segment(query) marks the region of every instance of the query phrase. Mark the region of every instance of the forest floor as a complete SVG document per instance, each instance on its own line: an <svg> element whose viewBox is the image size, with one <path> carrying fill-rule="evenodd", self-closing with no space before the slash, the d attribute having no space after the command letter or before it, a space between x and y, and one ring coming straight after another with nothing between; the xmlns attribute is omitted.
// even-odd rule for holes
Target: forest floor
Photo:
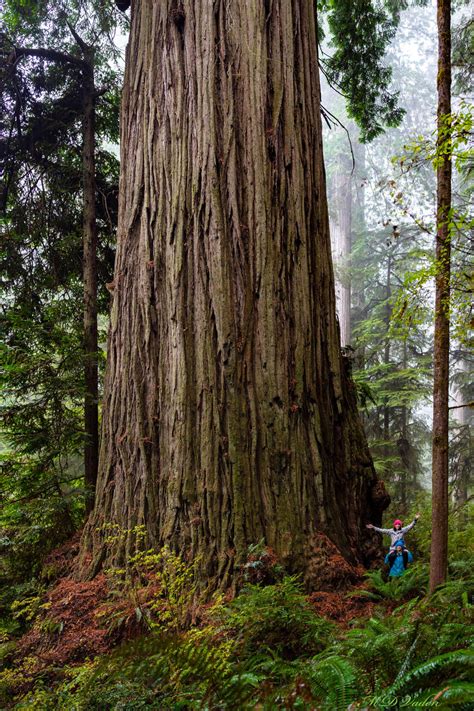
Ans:
<svg viewBox="0 0 474 711"><path fill-rule="evenodd" d="M39 674L45 674L50 680L66 666L80 664L97 656L109 653L121 643L139 636L148 630L145 617L139 621L137 611L146 609L157 592L157 586L148 581L144 586L134 589L132 595L118 595L111 586L111 580L102 572L90 581L77 581L74 576L75 562L79 551L80 537L79 533L69 541L51 552L45 560L43 568L47 575L54 580L48 590L36 623L29 628L19 640L15 650L15 658L18 665L28 659L30 672L25 688L30 687ZM373 613L375 605L373 600L348 594L367 589L369 584L362 579L363 569L350 567L334 549L325 561L329 571L341 570L339 577L335 571L328 574L335 588L344 584L344 589L328 589L328 581L323 585L326 589L310 593L306 597L316 617L332 621L342 630L346 629L357 619L361 620L369 618ZM193 624L198 628L207 624L206 608L204 604L201 609L193 609ZM277 561L273 553L268 549L261 557L273 566ZM387 614L396 603L386 601ZM261 582L259 575L253 582ZM118 624L109 624L114 619Z"/></svg>
<svg viewBox="0 0 474 711"><path fill-rule="evenodd" d="M407 674L408 684L422 684L416 693L426 692L468 694L466 677L472 664L473 607L466 592L468 566L458 560L458 577L433 601L424 597L427 569L424 564L406 573L397 585L386 582L379 569L371 572L339 565L337 555L328 545L325 561L333 587L326 580L321 589L305 594L297 577L284 576L271 549L264 549L249 562L250 577L236 596L220 595L212 602L196 602L192 568L168 551L145 559L138 581L126 584L112 571L104 571L90 581L78 581L74 575L80 540L79 534L48 555L43 566L43 577L48 582L41 594L24 600L21 607L25 630L4 657L0 678L0 708L81 711L156 709L298 709L309 711L347 709L351 700L362 699L364 708L385 709L383 703L367 701L386 689L398 694L398 669L413 666L413 677ZM453 668L456 672L456 684L450 686ZM437 704L440 711L451 706ZM432 671L436 684L430 687ZM273 570L279 573L271 582Z"/></svg>

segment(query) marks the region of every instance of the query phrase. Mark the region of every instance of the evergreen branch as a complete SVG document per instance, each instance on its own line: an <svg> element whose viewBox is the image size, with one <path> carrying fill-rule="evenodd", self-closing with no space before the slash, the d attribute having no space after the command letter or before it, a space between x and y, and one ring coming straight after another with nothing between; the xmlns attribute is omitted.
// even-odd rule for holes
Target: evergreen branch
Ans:
<svg viewBox="0 0 474 711"><path fill-rule="evenodd" d="M90 71L90 63L71 54L50 48L35 48L15 47L12 51L0 50L0 55L7 56L10 64L13 65L22 57L36 57L65 64L72 64L84 70Z"/></svg>
<svg viewBox="0 0 474 711"><path fill-rule="evenodd" d="M56 480L49 485L39 490L32 492L27 495L12 500L8 499L6 503L10 506L19 503L32 501L38 498L42 498L50 491L57 490L59 484L69 484L75 481L77 481L83 478L81 474L81 476L75 476L75 477L58 482ZM2 498L7 492L3 491L1 492ZM62 491L60 495L64 495Z"/></svg>
<svg viewBox="0 0 474 711"><path fill-rule="evenodd" d="M86 56L90 53L91 49L78 34L72 25L68 22L67 21L67 25L76 42L77 43L84 54Z"/></svg>
<svg viewBox="0 0 474 711"><path fill-rule="evenodd" d="M474 400L471 401L460 405L449 406L448 409L450 410L468 407L472 408L473 406L474 408Z"/></svg>
<svg viewBox="0 0 474 711"><path fill-rule="evenodd" d="M325 113L329 115L334 121L336 123L346 132L350 148L352 160L352 165L351 176L354 172L355 168L355 158L351 138L348 130L340 120L325 107L321 103L321 111L327 122L326 116L324 116Z"/></svg>
<svg viewBox="0 0 474 711"><path fill-rule="evenodd" d="M323 63L327 63L327 60L321 59L318 65L320 70L324 76L328 84L333 90L347 101L351 98L346 94L342 92L339 85L332 79L331 79L326 71L323 67Z"/></svg>

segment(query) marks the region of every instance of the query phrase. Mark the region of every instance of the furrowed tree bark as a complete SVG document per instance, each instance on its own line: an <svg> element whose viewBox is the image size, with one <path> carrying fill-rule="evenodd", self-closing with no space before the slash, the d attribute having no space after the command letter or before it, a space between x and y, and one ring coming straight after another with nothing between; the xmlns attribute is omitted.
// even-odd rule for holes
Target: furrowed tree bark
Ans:
<svg viewBox="0 0 474 711"><path fill-rule="evenodd" d="M85 436L84 451L85 495L86 513L90 512L93 507L97 479L99 436L98 427L98 363L97 359L98 343L97 312L97 237L95 196L96 192L95 177L95 94L93 50L88 48L87 67L83 72L84 80L83 149L83 270L84 292L84 380L85 388L84 411L84 422Z"/></svg>
<svg viewBox="0 0 474 711"><path fill-rule="evenodd" d="M317 585L314 561L317 535L323 530L352 562L362 560L372 544L364 523L380 516L387 499L376 478L356 408L355 394L339 351L322 150L315 10L310 0L183 2L132 2L131 34L127 53L121 129L122 166L116 267L103 410L102 440L95 507L82 539L81 575L92 576L103 562L121 565L140 543L143 526L146 546L167 544L190 559L199 559L202 581L225 586L231 583L251 544L264 539L290 569L304 571L308 585Z"/></svg>
<svg viewBox="0 0 474 711"><path fill-rule="evenodd" d="M447 571L448 524L448 437L449 365L449 313L451 250L449 225L451 205L451 155L447 120L451 112L451 0L438 0L437 11L438 33L438 147L443 149L439 151L437 174L437 213L435 301L434 365L433 406L432 478L432 530L430 580L431 593L441 584L446 581Z"/></svg>

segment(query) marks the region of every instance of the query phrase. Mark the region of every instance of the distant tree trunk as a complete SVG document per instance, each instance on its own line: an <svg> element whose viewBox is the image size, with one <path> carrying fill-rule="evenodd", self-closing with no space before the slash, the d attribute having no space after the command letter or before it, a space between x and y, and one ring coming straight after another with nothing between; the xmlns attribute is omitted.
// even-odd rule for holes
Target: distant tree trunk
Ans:
<svg viewBox="0 0 474 711"><path fill-rule="evenodd" d="M97 321L97 251L95 161L95 88L92 49L86 58L88 68L84 69L83 99L84 103L83 126L83 269L84 291L84 375L85 389L84 412L85 439L84 450L84 462L86 497L86 514L93 509L98 463L98 371L97 352L98 348Z"/></svg>
<svg viewBox="0 0 474 711"><path fill-rule="evenodd" d="M454 492L454 502L457 509L460 509L460 518L461 524L465 524L467 520L467 511L464 507L468 500L473 468L472 466L473 460L471 426L472 417L470 408L463 387L458 387L455 394L455 401L457 406L453 411L453 416L457 422L458 442L461 451L458 458ZM462 357L459 364L459 372L469 378L469 364L465 357Z"/></svg>
<svg viewBox="0 0 474 711"><path fill-rule="evenodd" d="M361 560L369 537L364 525L388 503L376 478L357 411L354 391L341 359L336 319L322 149L315 7L309 0L262 2L247 0L204 2L136 2L132 3L131 34L127 54L121 129L122 166L116 270L103 410L103 427L96 504L83 536L82 575L93 575L103 562L122 564L141 542L136 527L144 526L146 545L167 545L191 559L199 558L202 580L229 585L250 544L265 539L290 569L304 571L309 585L319 584L313 563L319 531L324 531L350 560ZM117 527L109 544L104 524Z"/></svg>
<svg viewBox="0 0 474 711"><path fill-rule="evenodd" d="M365 241L367 229L366 218L365 182L366 180L366 154L365 145L360 143L355 136L353 143L355 163L355 173L353 183L354 192L353 195L353 207L351 216L352 228L353 233L358 236L363 235ZM358 323L361 320L366 317L368 308L366 302L365 285L365 281L362 277L354 289L351 279L351 303L353 310L354 321ZM357 369L361 370L365 368L366 364L365 345L358 345L356 350L355 363ZM368 419L365 407L362 411L362 416L364 427L368 425Z"/></svg>
<svg viewBox="0 0 474 711"><path fill-rule="evenodd" d="M409 470L407 464L409 463L405 461L403 456L404 452L408 452L409 443L407 433L407 410L406 406L402 406L402 421L401 436L399 440L399 449L402 466L401 469L400 494L400 499L401 509L404 515L407 511L407 479Z"/></svg>
<svg viewBox="0 0 474 711"><path fill-rule="evenodd" d="M384 349L384 364L388 370L390 364L391 354L391 341L389 332L392 313L392 304L391 300L392 296L391 278L392 274L392 254L389 252L387 263L386 281L385 290L386 301L385 306L385 317L384 321L386 330ZM390 418L391 410L388 399L386 397L383 409L383 443L384 454L387 459L389 458L392 450L390 440Z"/></svg>
<svg viewBox="0 0 474 711"><path fill-rule="evenodd" d="M435 313L433 410L432 511L432 527L430 589L431 593L446 580L447 569L448 521L448 409L449 387L449 315L451 250L449 224L451 204L451 156L446 136L447 125L446 120L451 111L451 0L438 0L437 18L438 22L438 143L443 142L443 149L438 156L437 183L437 202L436 273L435 286L436 292Z"/></svg>
<svg viewBox="0 0 474 711"><path fill-rule="evenodd" d="M401 511L405 516L408 510L407 491L408 478L410 473L414 473L412 463L411 445L409 441L408 428L408 409L406 405L402 405L401 410L401 430L398 442L398 449L401 462L400 499ZM405 371L408 367L407 346L406 338L403 343L403 353L402 367Z"/></svg>
<svg viewBox="0 0 474 711"><path fill-rule="evenodd" d="M50 48L15 48L14 57L16 62L22 56L38 57L64 66L75 67L82 72L83 82L83 114L82 133L83 143L82 150L83 172L83 270L84 310L83 314L84 334L83 342L84 358L84 428L85 432L84 461L85 496L86 512L90 512L93 507L98 465L98 371L97 352L98 348L97 331L97 248L95 160L95 93L94 70L94 49L86 45L71 26L69 27L82 53L82 58Z"/></svg>
<svg viewBox="0 0 474 711"><path fill-rule="evenodd" d="M334 203L330 225L331 237L333 249L333 256L336 267L336 310L338 315L340 328L340 341L342 346L350 345L351 339L351 285L350 272L352 205L352 193L351 162L348 156L338 156L337 165L333 179L333 187Z"/></svg>

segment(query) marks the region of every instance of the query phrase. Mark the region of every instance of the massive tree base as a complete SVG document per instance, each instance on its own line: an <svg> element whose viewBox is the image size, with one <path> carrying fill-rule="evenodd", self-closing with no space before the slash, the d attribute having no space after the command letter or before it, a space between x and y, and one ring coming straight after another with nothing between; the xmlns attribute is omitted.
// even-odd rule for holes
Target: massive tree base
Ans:
<svg viewBox="0 0 474 711"><path fill-rule="evenodd" d="M367 542L366 521L379 521L382 501L357 411L355 394L340 353L331 258L322 146L315 6L310 0L184 2L136 0L133 4L122 106L121 142L122 158L118 243L103 411L101 456L95 506L83 537L82 574L92 575L104 564L124 564L139 546L169 546L189 559L198 560L203 584L228 586L246 559L248 546L263 539L291 571L314 571L314 535L325 532L349 562L363 561Z"/></svg>
<svg viewBox="0 0 474 711"><path fill-rule="evenodd" d="M262 541L273 549L288 573L301 573L307 591L345 589L357 581L361 573L361 566L367 567L382 558L379 540L364 527L368 521L381 526L382 513L389 505L390 499L383 482L376 476L364 437L356 406L354 386L349 376L350 364L343 358L345 368L343 410L346 420L350 418L351 425L346 425L347 439L339 441L339 452L350 451L350 466L347 477L342 474L336 478L333 488L336 513L330 521L324 517L325 524L315 516L311 525L291 539L294 546L289 550L270 534L276 526L267 531L260 530L246 540L240 551L230 543L223 555L211 542L207 550L204 545L198 553L193 547L192 535L178 544L170 537L159 536L159 531L141 523L126 529L104 512L95 511L85 528L76 572L79 579L92 579L104 568L127 566L127 560L139 550L152 547L158 550L166 544L190 562L200 556L201 587L209 590L238 586L244 579L244 570L248 555L248 547ZM195 519L189 522L189 530L200 525L199 508L194 506Z"/></svg>

